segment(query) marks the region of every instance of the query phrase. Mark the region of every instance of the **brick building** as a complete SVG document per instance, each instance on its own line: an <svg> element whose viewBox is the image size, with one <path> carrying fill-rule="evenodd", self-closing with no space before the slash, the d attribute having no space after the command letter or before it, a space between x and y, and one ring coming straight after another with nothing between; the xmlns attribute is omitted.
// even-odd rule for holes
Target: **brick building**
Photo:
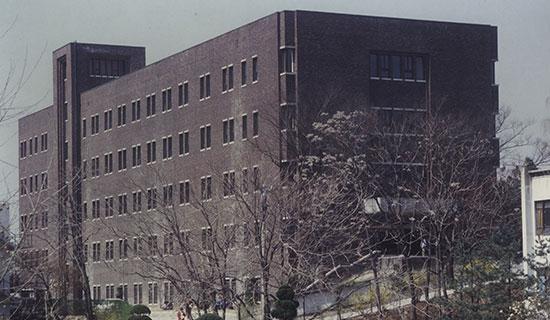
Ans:
<svg viewBox="0 0 550 320"><path fill-rule="evenodd" d="M194 194L202 202L227 196L222 181L259 181L260 177L275 176L301 149L295 139L297 130L307 131L316 116L333 108L369 108L398 117L404 115L424 115L435 106L472 118L471 124L480 128L491 138L495 136L494 117L498 109L498 87L495 83L494 64L497 59L497 30L493 26L300 11L284 11L272 14L149 65L145 65L145 48L139 47L71 43L53 52L53 105L19 120L20 154L20 214L27 252L32 261L48 256L57 262L67 285L61 289L77 298L81 295L72 266L67 263L76 252L83 251L87 259L85 263L94 299L114 298L114 288L120 286L123 296L131 302L157 304L171 295L171 286L144 279L136 274L147 271L132 257L132 249L141 246L141 240L119 234L142 212L155 210L157 197L180 208L192 238L208 237L208 231L187 205ZM51 247L52 243L66 243L70 233L78 239L71 248L63 246ZM146 241L163 241L161 236Z"/></svg>

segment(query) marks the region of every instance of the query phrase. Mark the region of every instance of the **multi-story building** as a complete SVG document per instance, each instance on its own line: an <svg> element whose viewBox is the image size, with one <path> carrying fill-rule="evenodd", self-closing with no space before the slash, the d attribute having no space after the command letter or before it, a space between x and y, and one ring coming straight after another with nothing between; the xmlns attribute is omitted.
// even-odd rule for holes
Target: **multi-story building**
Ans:
<svg viewBox="0 0 550 320"><path fill-rule="evenodd" d="M167 297L170 287L145 280L136 274L144 272L128 250L141 246L141 240L127 238L115 231L131 225L141 212L156 210L156 196L181 208L191 236L204 239L210 235L203 221L194 215L192 206L185 207L193 193L201 200L220 199L228 195L222 181L260 180L260 176L276 176L300 151L300 143L295 137L306 132L319 114L339 109L368 108L397 118L410 115L423 116L436 106L471 118L470 125L477 126L490 138L495 136L494 116L498 110L498 87L495 83L494 66L497 56L497 31L493 26L300 11L285 11L272 14L149 65L145 65L145 49L140 47L71 43L53 52L54 105L19 120L20 152L20 214L29 252L57 259L67 283L72 283L67 262L71 255L65 244L69 234L83 237L70 249L84 252L93 298L113 298L114 287L120 287L124 297L135 303L161 304L160 291ZM80 289L75 284L72 294L78 298ZM54 253L47 245L52 243L59 244ZM228 225L239 223L226 216Z"/></svg>

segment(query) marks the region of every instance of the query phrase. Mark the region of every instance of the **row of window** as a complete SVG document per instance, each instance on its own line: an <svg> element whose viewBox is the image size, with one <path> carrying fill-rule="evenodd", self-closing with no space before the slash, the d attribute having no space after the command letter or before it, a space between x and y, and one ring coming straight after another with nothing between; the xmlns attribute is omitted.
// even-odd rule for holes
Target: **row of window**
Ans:
<svg viewBox="0 0 550 320"><path fill-rule="evenodd" d="M40 249L38 250L21 251L20 254L21 263L23 268L36 268L40 266L44 266L47 261L48 257L48 249Z"/></svg>
<svg viewBox="0 0 550 320"><path fill-rule="evenodd" d="M29 194L36 193L40 191L48 189L48 176L47 172L42 172L42 173L25 177L20 179L20 196L25 196L23 195Z"/></svg>
<svg viewBox="0 0 550 320"><path fill-rule="evenodd" d="M371 79L393 80L400 81L413 81L424 82L426 79L425 64L425 57L420 55L405 54L399 53L375 53L370 55L370 71Z"/></svg>
<svg viewBox="0 0 550 320"><path fill-rule="evenodd" d="M115 205L115 196L104 196L102 207L100 199L95 199L91 200L91 215L88 215L88 203L83 201L82 210L83 219L97 219L101 218L101 208L103 207L103 217L108 218L115 216L115 212L119 215L128 214L130 209L132 213L137 213L142 211L145 205L146 210L153 210L157 208L159 204L163 207L170 207L174 205L174 192L178 191L178 196L177 200L180 205L185 205L190 203L192 194L190 180L180 181L177 186L170 184L162 186L162 198L159 198L158 192L156 187L149 188L143 192L139 190L131 192L131 207L129 207L129 201L127 193L117 195ZM240 191L244 194L249 192L251 183L253 191L259 191L261 187L261 180L260 171L258 166L252 167L252 181L250 181L249 172L249 168L242 168L241 175ZM223 197L228 197L234 195L238 186L237 186L235 170L223 172L222 193ZM204 201L212 199L212 176L203 176L200 180L200 199ZM143 196L145 196L145 202L143 202Z"/></svg>
<svg viewBox="0 0 550 320"><path fill-rule="evenodd" d="M234 118L229 118L222 121L223 130L222 133L222 145L226 145L235 141L235 122ZM200 149L201 151L210 149L212 144L211 124L200 127ZM181 156L189 154L190 150L190 142L189 131L185 131L178 134L178 154ZM162 137L162 160L170 160L173 156L173 136ZM145 160L147 164L155 163L157 159L157 144L155 140L145 142L146 146ZM141 166L142 162L142 146L139 144L131 146L131 167L134 168ZM125 171L128 167L128 152L126 148L117 150L117 171ZM112 174L114 170L113 153L111 152L103 155L103 175ZM92 178L100 176L100 158L98 156L90 158L91 166L90 174ZM248 115L244 113L241 117L241 138L245 141L248 137ZM259 113L255 110L252 115L252 137L257 137L259 134ZM82 166L82 178L86 179L88 174L87 161L83 159Z"/></svg>
<svg viewBox="0 0 550 320"><path fill-rule="evenodd" d="M20 230L21 232L37 230L44 229L48 227L48 209L36 214L22 215L20 217Z"/></svg>
<svg viewBox="0 0 550 320"><path fill-rule="evenodd" d="M168 256L176 254L175 250L175 246L181 242L182 252L190 245L191 230L184 230L180 232L179 239L172 233L166 234L163 237L162 248L159 247L159 239L158 235L151 235L144 237L134 237L131 248L127 238L118 240L117 260L122 261L127 260L130 256L130 250L134 258L149 256ZM241 225L231 224L224 225L223 232L223 239L226 248L233 249L237 247L237 238L240 234L241 243L243 247L258 246L260 243L260 239L259 225L255 224L252 231L249 224L245 223ZM115 261L115 240L106 240L104 243L104 250L102 253L102 242L92 242L91 262L106 262ZM210 227L204 227L200 229L200 248L203 250L212 250L214 243L213 232ZM87 263L88 260L88 244L84 244L84 258Z"/></svg>
<svg viewBox="0 0 550 320"><path fill-rule="evenodd" d="M233 65L222 67L222 93L233 90L234 78ZM211 95L210 73L199 76L199 100L208 99ZM178 104L180 107L187 106L189 102L189 83L186 81L178 85ZM162 99L162 103L161 107L164 114L172 109L172 88L168 87L161 91ZM156 93L152 93L146 96L146 117L148 118L156 115L157 111L156 106ZM141 120L141 99L136 99L131 102L131 122L133 122ZM127 122L127 114L126 105L123 104L117 107L117 127L125 126ZM103 120L103 131L110 131L113 127L113 109L104 110ZM100 126L99 113L91 116L90 122L91 130L91 135L99 134ZM258 59L255 55L252 59L252 79L253 83L258 82ZM246 60L241 60L241 85L245 86L247 82L247 64ZM87 127L86 118L82 118L82 137L87 137Z"/></svg>
<svg viewBox="0 0 550 320"><path fill-rule="evenodd" d="M27 140L20 141L20 158L22 159L32 155L47 151L48 147L48 133L47 132L40 134L40 144L37 136L32 137Z"/></svg>

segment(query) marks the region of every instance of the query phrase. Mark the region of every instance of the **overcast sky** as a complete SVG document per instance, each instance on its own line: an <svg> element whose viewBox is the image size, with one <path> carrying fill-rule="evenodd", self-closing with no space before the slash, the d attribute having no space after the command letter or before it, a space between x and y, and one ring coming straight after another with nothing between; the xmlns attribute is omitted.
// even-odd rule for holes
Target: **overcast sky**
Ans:
<svg viewBox="0 0 550 320"><path fill-rule="evenodd" d="M0 34L8 30L0 41L0 81L4 81L7 70L12 64L20 73L26 59L28 67L36 64L36 68L19 94L14 106L28 113L50 105L52 101L52 51L72 41L146 46L147 65L151 63L222 33L277 11L299 9L408 18L489 24L497 26L499 39L499 61L497 65L497 81L500 85L500 104L511 107L516 117L539 119L550 116L549 102L550 90L550 0L360 0L308 0L297 1L285 0L270 1L256 0L177 1L173 0L70 0L64 1L0 0ZM6 198L8 191L16 191L18 182L18 144L16 120L0 123L0 178L7 177L7 184L0 184L0 197Z"/></svg>

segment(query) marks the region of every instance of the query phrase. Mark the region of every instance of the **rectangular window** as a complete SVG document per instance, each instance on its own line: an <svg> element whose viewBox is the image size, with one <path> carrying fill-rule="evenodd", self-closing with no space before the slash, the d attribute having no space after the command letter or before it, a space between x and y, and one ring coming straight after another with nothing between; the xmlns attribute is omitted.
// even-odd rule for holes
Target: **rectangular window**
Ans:
<svg viewBox="0 0 550 320"><path fill-rule="evenodd" d="M224 93L228 90L227 75L227 67L223 67L222 70L222 93Z"/></svg>
<svg viewBox="0 0 550 320"><path fill-rule="evenodd" d="M184 84L179 84L178 87L178 104L180 107L188 104L188 83L186 82L182 83Z"/></svg>
<svg viewBox="0 0 550 320"><path fill-rule="evenodd" d="M233 65L229 65L227 69L228 77L228 89L229 91L233 89L234 87L234 69Z"/></svg>
<svg viewBox="0 0 550 320"><path fill-rule="evenodd" d="M141 145L135 145L137 146L132 146L132 167L137 167L141 165Z"/></svg>
<svg viewBox="0 0 550 320"><path fill-rule="evenodd" d="M22 159L26 157L26 141L22 141L24 142L20 142L20 158Z"/></svg>
<svg viewBox="0 0 550 320"><path fill-rule="evenodd" d="M172 157L172 137L170 136L166 137L165 136L162 140L163 144L163 160L171 159Z"/></svg>
<svg viewBox="0 0 550 320"><path fill-rule="evenodd" d="M154 163L156 160L156 141L149 141L151 142L147 142L147 164L152 163Z"/></svg>
<svg viewBox="0 0 550 320"><path fill-rule="evenodd" d="M414 80L414 58L411 56L404 56L403 59L403 71L405 80Z"/></svg>
<svg viewBox="0 0 550 320"><path fill-rule="evenodd" d="M132 102L132 122L137 121L139 121L141 118L141 110L140 101L139 99L137 100Z"/></svg>
<svg viewBox="0 0 550 320"><path fill-rule="evenodd" d="M114 216L114 199L111 195L110 197L105 197L105 203L104 201L105 207L104 205L105 214L105 218Z"/></svg>
<svg viewBox="0 0 550 320"><path fill-rule="evenodd" d="M247 81L247 64L246 60L242 60L241 63L241 86L245 86Z"/></svg>
<svg viewBox="0 0 550 320"><path fill-rule="evenodd" d="M204 76L200 76L199 80L200 94L200 100L203 100L205 97L205 80Z"/></svg>
<svg viewBox="0 0 550 320"><path fill-rule="evenodd" d="M424 62L424 58L420 56L416 56L415 59L415 79L418 81L422 81L426 80L425 73Z"/></svg>
<svg viewBox="0 0 550 320"><path fill-rule="evenodd" d="M112 110L108 110L104 112L104 131L106 131L110 129L112 129Z"/></svg>
<svg viewBox="0 0 550 320"><path fill-rule="evenodd" d="M147 190L147 209L150 210L155 209L157 206L157 192L156 188L152 188Z"/></svg>
<svg viewBox="0 0 550 320"><path fill-rule="evenodd" d="M142 195L141 191L134 191L136 192L132 192L132 212L136 213L137 212L141 212L142 208Z"/></svg>
<svg viewBox="0 0 550 320"><path fill-rule="evenodd" d="M201 246L203 250L211 250L213 246L212 237L213 237L213 233L211 228L209 227L205 228L202 228L201 231Z"/></svg>
<svg viewBox="0 0 550 320"><path fill-rule="evenodd" d="M173 185L169 184L171 185L167 185L163 186L163 205L167 207L171 207L173 204Z"/></svg>
<svg viewBox="0 0 550 320"><path fill-rule="evenodd" d="M252 79L253 83L258 81L258 57L256 56L252 58Z"/></svg>
<svg viewBox="0 0 550 320"><path fill-rule="evenodd" d="M400 80L402 79L401 68L401 57L396 55L392 55L391 57L392 61L392 79L396 80Z"/></svg>
<svg viewBox="0 0 550 320"><path fill-rule="evenodd" d="M211 128L210 124L205 126L201 126L200 129L200 146L201 146L200 150L202 150L207 149L211 147Z"/></svg>
<svg viewBox="0 0 550 320"><path fill-rule="evenodd" d="M82 137L85 138L87 134L86 118L83 118L82 121L82 129L81 127Z"/></svg>
<svg viewBox="0 0 550 320"><path fill-rule="evenodd" d="M210 77L210 74L206 74L205 77L205 98L209 98L211 95Z"/></svg>
<svg viewBox="0 0 550 320"><path fill-rule="evenodd" d="M205 177L201 177L201 200L210 200L212 197L212 181L211 176L207 176Z"/></svg>
<svg viewBox="0 0 550 320"><path fill-rule="evenodd" d="M127 150L125 149L121 149L123 150L118 150L118 171L124 170L127 169Z"/></svg>
<svg viewBox="0 0 550 320"><path fill-rule="evenodd" d="M243 115L242 116L242 139L244 140L248 138L248 132L247 119L247 115L245 114Z"/></svg>
<svg viewBox="0 0 550 320"><path fill-rule="evenodd" d="M544 200L542 201L535 201L535 219L536 231L537 235L550 234L550 200Z"/></svg>
<svg viewBox="0 0 550 320"><path fill-rule="evenodd" d="M186 132L180 132L178 136L178 143L179 141L178 147L178 151L180 156L189 153L189 140L188 131L184 131Z"/></svg>
<svg viewBox="0 0 550 320"><path fill-rule="evenodd" d="M154 93L146 97L146 117L150 117L155 115L156 113L156 96Z"/></svg>
<svg viewBox="0 0 550 320"><path fill-rule="evenodd" d="M259 115L258 111L254 111L253 114L253 137L257 137L259 134Z"/></svg>
<svg viewBox="0 0 550 320"><path fill-rule="evenodd" d="M126 214L128 213L127 208L127 194L121 194L123 195L118 195L118 214L121 215Z"/></svg>
<svg viewBox="0 0 550 320"><path fill-rule="evenodd" d="M105 175L109 174L113 172L113 154L111 153L109 153L104 155L104 173Z"/></svg>
<svg viewBox="0 0 550 320"><path fill-rule="evenodd" d="M82 205L82 218L83 220L87 220L88 218L88 211L87 202L83 202Z"/></svg>
<svg viewBox="0 0 550 320"><path fill-rule="evenodd" d="M261 180L259 167L255 166L253 168L252 184L253 182L254 191L259 191L261 187Z"/></svg>
<svg viewBox="0 0 550 320"><path fill-rule="evenodd" d="M190 184L189 180L185 180L187 181L181 182L179 184L179 203L182 204L189 204L190 202Z"/></svg>
<svg viewBox="0 0 550 320"><path fill-rule="evenodd" d="M281 66L280 73L291 73L295 72L295 52L294 48L288 47L281 49Z"/></svg>
<svg viewBox="0 0 550 320"><path fill-rule="evenodd" d="M162 91L162 112L166 112L171 110L172 106L172 99L171 88L169 88Z"/></svg>

